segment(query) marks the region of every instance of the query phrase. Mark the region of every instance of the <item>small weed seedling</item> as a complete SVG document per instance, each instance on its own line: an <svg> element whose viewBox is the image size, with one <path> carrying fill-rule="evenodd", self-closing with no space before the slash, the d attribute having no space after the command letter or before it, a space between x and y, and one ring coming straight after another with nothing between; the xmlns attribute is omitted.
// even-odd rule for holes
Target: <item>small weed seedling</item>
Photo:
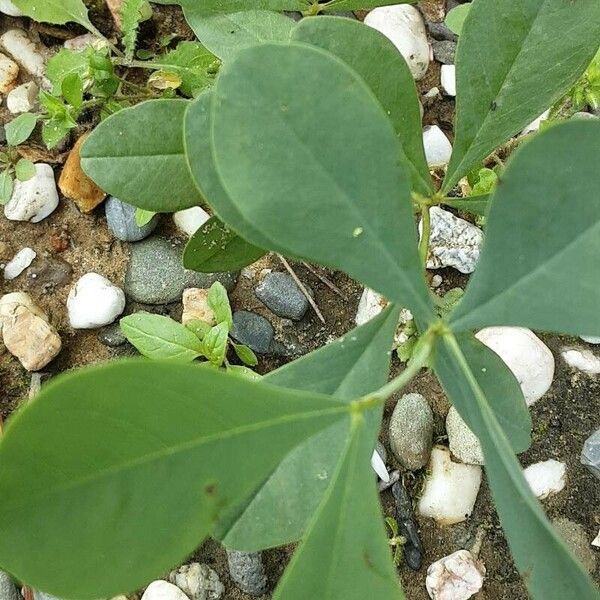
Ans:
<svg viewBox="0 0 600 600"><path fill-rule="evenodd" d="M216 215L191 241L184 260L189 267L212 270L241 268L268 250L338 269L391 300L384 313L338 340L255 381L183 361L120 361L59 377L44 388L37 399L11 419L0 443L0 565L18 578L64 598L91 599L134 590L182 560L209 535L236 550L255 551L301 540L272 597L276 600L387 600L403 598L387 539L370 462L385 402L429 364L458 412L482 443L488 482L515 561L532 597L538 600L599 600L594 584L550 524L527 483L515 455L530 447L531 420L518 383L500 358L475 338L473 331L491 325L518 326L569 334L600 336L598 270L600 251L600 122L576 121L552 126L521 144L497 178L479 170L487 157L569 92L593 59L600 39L599 0L474 0L462 27L457 54L457 102L454 151L440 190L435 189L424 156L418 100L413 79L397 48L375 30L349 19L319 15L295 23L278 12L365 9L384 2L337 0L319 4L301 0L179 1L201 42L224 62L213 86L193 100L157 99L117 112L97 128L82 147L83 168L104 190L144 210L168 212L207 202ZM424 277L430 208L436 204L467 210L486 217L486 238L477 268L462 298L437 307ZM411 309L418 338L405 371L389 382L390 351L401 307ZM205 342L214 328L179 345L186 361L201 354L222 365L226 334L218 330L214 355ZM148 316L124 319L125 333L148 355ZM449 196L474 167L485 195L459 199ZM87 24L77 0L69 0L71 19ZM424 221L419 244L415 215ZM44 2L43 20L56 2ZM32 0L14 0L22 9Z"/></svg>

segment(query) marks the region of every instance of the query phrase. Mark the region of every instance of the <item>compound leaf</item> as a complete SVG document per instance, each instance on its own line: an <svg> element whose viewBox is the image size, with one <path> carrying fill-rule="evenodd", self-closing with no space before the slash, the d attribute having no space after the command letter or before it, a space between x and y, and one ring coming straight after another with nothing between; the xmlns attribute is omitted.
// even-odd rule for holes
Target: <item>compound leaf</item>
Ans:
<svg viewBox="0 0 600 600"><path fill-rule="evenodd" d="M245 241L234 232L217 217L211 217L190 239L186 246L183 257L184 266L191 270L208 273L237 271L253 263L264 255L265 251Z"/></svg>
<svg viewBox="0 0 600 600"><path fill-rule="evenodd" d="M82 0L12 0L14 5L25 15L38 22L46 22L61 25L70 22L78 23L91 31L96 31L88 17L87 8Z"/></svg>
<svg viewBox="0 0 600 600"><path fill-rule="evenodd" d="M189 173L184 153L182 122L188 102L183 100L151 100L118 112L99 124L85 142L81 151L83 169L103 190L136 207L156 212L173 212L200 204L202 199Z"/></svg>
<svg viewBox="0 0 600 600"><path fill-rule="evenodd" d="M152 359L166 359L187 362L199 357L202 353L202 344L194 333L181 324L168 317L154 314L140 312L120 319L120 325L121 329L128 340L142 355Z"/></svg>
<svg viewBox="0 0 600 600"><path fill-rule="evenodd" d="M252 494L284 456L300 441L335 422L349 421L348 405L320 395L277 388L200 366L152 361L122 361L57 378L48 384L37 398L10 420L0 443L0 564L18 578L60 597L87 599L112 596L138 588L183 561L213 529L216 522Z"/></svg>
<svg viewBox="0 0 600 600"><path fill-rule="evenodd" d="M293 542L301 538L332 481L336 468L343 456L348 434L347 424L338 423L308 439L291 451L281 462L250 501L230 524L224 524L219 536L227 546L246 551L256 551ZM373 391L386 383L389 373L391 344L398 322L399 309L391 306L379 316L328 345L266 375L264 381L282 387L324 393L348 401ZM376 411L366 416L366 427L372 439L371 450L380 424L380 414ZM375 476L370 472L371 484Z"/></svg>
<svg viewBox="0 0 600 600"><path fill-rule="evenodd" d="M433 192L432 183L423 148L420 108L414 79L403 57L389 39L376 30L352 19L337 17L322 17L317 19L303 19L292 32L292 40L303 42L319 47L339 57L360 75L371 89L385 110L395 129L401 143L404 158L411 175L413 189L428 196Z"/></svg>
<svg viewBox="0 0 600 600"><path fill-rule="evenodd" d="M420 323L432 319L432 310L418 255L408 178L399 161L401 148L391 123L372 91L348 65L332 54L311 46L296 44L268 44L249 48L237 54L233 61L224 66L213 92L212 139L214 164L227 195L243 218L225 220L247 240L260 246L343 270L394 301L409 307ZM318 117L305 107L313 105L317 97L319 101ZM188 138L195 133L193 119L187 119ZM194 172L195 155L191 154L188 147L188 159Z"/></svg>
<svg viewBox="0 0 600 600"><path fill-rule="evenodd" d="M443 188L445 194L479 161L519 131L567 92L589 64L597 50L600 37L600 1L592 0L478 0L473 2L460 36L457 54L457 98L456 141Z"/></svg>
<svg viewBox="0 0 600 600"><path fill-rule="evenodd" d="M373 439L361 415L353 420L351 430L338 467L302 543L296 551L273 596L273 600L304 600L308 598L318 598L324 600L362 600L366 598L377 600L399 600L404 597L399 586L398 576L392 561L384 530L378 496L369 460L372 451Z"/></svg>
<svg viewBox="0 0 600 600"><path fill-rule="evenodd" d="M598 592L585 571L570 553L565 544L549 523L524 476L503 428L496 417L496 402L501 401L502 390L496 388L489 374L483 374L474 352L478 352L470 334L463 334L456 338L450 333L440 340L436 349L436 372L448 396L481 442L486 464L486 473L500 518L514 559L532 598L536 600L598 600Z"/></svg>
<svg viewBox="0 0 600 600"><path fill-rule="evenodd" d="M216 55L223 60L228 60L239 50L253 45L270 41L284 41L288 40L295 23L292 19L282 14L266 10L246 10L239 12L230 12L208 16L204 15L204 7L196 6L185 11L186 19L200 41Z"/></svg>
<svg viewBox="0 0 600 600"><path fill-rule="evenodd" d="M486 237L478 267L452 320L455 330L473 329L487 325L520 325L534 329L581 335L600 336L598 272L600 252L600 217L598 157L600 153L600 121L575 121L548 129L525 145L515 153L493 197L489 213ZM564 299L576 298L572 303Z"/></svg>

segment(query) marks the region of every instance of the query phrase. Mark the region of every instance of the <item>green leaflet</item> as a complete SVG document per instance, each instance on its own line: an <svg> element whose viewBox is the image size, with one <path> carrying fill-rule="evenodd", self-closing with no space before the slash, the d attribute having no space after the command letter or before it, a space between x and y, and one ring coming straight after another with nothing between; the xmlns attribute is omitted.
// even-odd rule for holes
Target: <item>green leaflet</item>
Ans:
<svg viewBox="0 0 600 600"><path fill-rule="evenodd" d="M223 219L248 241L286 254L311 260L342 270L395 301L409 307L420 322L427 323L432 317L432 308L419 261L408 179L399 162L400 145L384 110L363 80L341 60L323 50L300 44L269 44L245 49L223 68L213 92L212 144L214 164L227 195L242 216ZM320 98L318 118L306 107L312 105L316 98ZM195 132L193 119L187 118L188 140ZM188 143L188 158L193 172L196 157L190 153Z"/></svg>
<svg viewBox="0 0 600 600"><path fill-rule="evenodd" d="M142 11L147 0L123 0L121 10L121 27L123 44L125 47L125 53L128 60L132 59L135 53L138 35L138 28L143 16Z"/></svg>
<svg viewBox="0 0 600 600"><path fill-rule="evenodd" d="M329 488L315 515L303 541L296 551L273 596L273 600L305 600L312 597L321 600L400 600L404 598L399 585L399 580L386 539L377 491L369 461L373 446L373 437L361 415L353 420L349 438Z"/></svg>
<svg viewBox="0 0 600 600"><path fill-rule="evenodd" d="M214 314L217 323L226 323L229 329L233 327L233 323L231 307L226 289L220 282L216 281L209 289L207 297L207 302Z"/></svg>
<svg viewBox="0 0 600 600"><path fill-rule="evenodd" d="M92 32L96 32L88 17L86 6L82 0L12 0L14 5L27 16L39 22L46 22L61 25L70 22L75 22L80 24Z"/></svg>
<svg viewBox="0 0 600 600"><path fill-rule="evenodd" d="M521 325L534 329L581 335L600 335L598 278L600 250L600 204L597 200L600 183L598 160L600 153L600 122L575 121L551 128L537 136L516 152L501 179L490 206L486 239L477 269L471 280L464 297L451 320L455 330L472 329L487 325ZM564 298L577 298L574 303Z"/></svg>
<svg viewBox="0 0 600 600"><path fill-rule="evenodd" d="M30 137L34 130L38 121L38 115L31 113L23 113L12 120L5 125L6 141L9 146L16 146L26 141Z"/></svg>
<svg viewBox="0 0 600 600"><path fill-rule="evenodd" d="M246 242L225 225L218 217L211 217L190 239L186 245L183 257L184 266L188 269L208 273L237 271L253 263L264 255L265 251Z"/></svg>
<svg viewBox="0 0 600 600"><path fill-rule="evenodd" d="M471 3L467 3L456 6L449 11L446 16L445 23L450 30L457 35L461 34L464 22L471 9Z"/></svg>
<svg viewBox="0 0 600 600"><path fill-rule="evenodd" d="M590 0L477 0L472 6L460 36L456 60L458 93L457 100L456 137L453 154L442 189L445 194L479 161L518 132L568 91L594 57L600 38L600 1Z"/></svg>
<svg viewBox="0 0 600 600"><path fill-rule="evenodd" d="M272 41L288 41L295 23L291 18L275 12L263 10L248 10L205 16L203 6L199 5L185 10L186 19L200 41L216 55L223 60L228 60L238 51L256 44Z"/></svg>
<svg viewBox="0 0 600 600"><path fill-rule="evenodd" d="M216 57L204 46L198 42L184 41L178 44L176 48L159 57L144 63L148 68L153 68L175 73L180 77L182 82L180 88L185 96L194 97L212 84L214 77L213 69L218 63Z"/></svg>
<svg viewBox="0 0 600 600"><path fill-rule="evenodd" d="M489 209L491 195L487 194L477 195L465 198L447 198L442 201L443 205L452 208L479 216L486 216Z"/></svg>
<svg viewBox="0 0 600 600"><path fill-rule="evenodd" d="M414 79L404 59L389 39L374 29L352 19L337 17L321 17L317 19L304 19L297 25L292 34L292 40L307 43L321 48L339 57L360 75L371 89L383 107L392 123L401 142L403 157L411 174L412 189L428 196L433 193L432 183L424 153L420 111Z"/></svg>
<svg viewBox="0 0 600 600"><path fill-rule="evenodd" d="M210 143L211 127L210 108L213 91L207 91L199 96L187 109L184 121L184 134L185 154L191 174L201 194L208 202L222 222L226 223L228 227L243 220L243 216L224 189L215 168ZM245 220L244 229L253 231L253 239L260 239L259 246L267 249L271 244L270 240L266 239ZM236 240L232 238L228 245L235 249L246 244L243 239ZM253 246L258 254L259 247ZM226 257L230 256L225 247Z"/></svg>
<svg viewBox="0 0 600 600"><path fill-rule="evenodd" d="M493 412L499 397L484 388L475 363L471 363L472 349L469 345L472 335L455 337L451 333L439 340L436 350L436 372L447 394L481 442L486 462L486 473L500 518L516 564L524 579L533 600L598 600L599 594L585 571L570 553L562 540L552 527L522 474L521 466L515 458L509 442Z"/></svg>
<svg viewBox="0 0 600 600"><path fill-rule="evenodd" d="M154 314L140 312L120 319L120 325L121 329L128 340L142 355L152 359L165 359L184 362L194 360L202 354L203 347L200 341L194 333L179 323L168 317Z"/></svg>
<svg viewBox="0 0 600 600"><path fill-rule="evenodd" d="M229 547L249 551L254 551L294 542L302 537L324 495L331 486L337 466L342 459L348 436L347 425L340 422L301 443L285 457L250 501L230 523L224 523L218 537ZM287 388L329 394L348 402L355 398L373 391L384 384L388 378L392 340L398 321L399 309L390 307L379 316L332 343L268 374L264 379L268 383ZM371 452L380 424L381 410L375 410L367 416L366 428L371 440ZM374 476L370 473L371 484Z"/></svg>
<svg viewBox="0 0 600 600"><path fill-rule="evenodd" d="M98 125L83 145L81 152L83 169L103 190L136 207L156 212L173 212L201 204L202 199L190 176L184 154L182 122L188 102L181 100L151 100L118 112ZM174 194L174 184L178 192Z"/></svg>
<svg viewBox="0 0 600 600"><path fill-rule="evenodd" d="M322 395L280 389L198 366L145 361L124 361L56 378L48 384L37 398L10 420L0 443L0 565L18 578L58 596L86 600L135 590L183 560L212 530L217 519L231 511L240 502L249 497L287 453L298 443L323 428L348 419L349 406ZM37 535L23 535L24 531L35 531Z"/></svg>

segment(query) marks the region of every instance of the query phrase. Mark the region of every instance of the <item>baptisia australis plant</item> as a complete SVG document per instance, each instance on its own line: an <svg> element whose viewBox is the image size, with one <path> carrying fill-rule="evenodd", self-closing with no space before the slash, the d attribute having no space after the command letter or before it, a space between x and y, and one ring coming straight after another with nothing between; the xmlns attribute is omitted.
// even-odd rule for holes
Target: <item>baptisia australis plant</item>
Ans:
<svg viewBox="0 0 600 600"><path fill-rule="evenodd" d="M194 100L156 100L119 112L99 126L83 147L83 168L107 191L143 209L168 212L207 202L216 216L189 245L185 263L199 269L237 269L269 250L339 269L386 296L392 303L381 315L337 341L254 381L195 364L154 361L119 361L57 378L11 420L0 443L0 565L20 579L57 595L77 599L107 597L137 588L182 560L208 536L249 552L301 540L274 594L274 599L387 600L403 598L387 541L370 463L386 399L403 387L426 365L431 365L452 403L482 444L490 488L515 561L532 598L542 600L598 600L598 590L549 523L524 478L516 455L529 447L531 423L519 385L500 358L476 339L472 331L490 325L512 325L576 335L600 335L598 272L600 252L600 122L582 121L555 126L523 143L510 160L490 198L466 199L486 215L486 238L478 266L462 299L450 314L440 319L424 276L430 206L457 202L447 196L471 169L567 92L595 55L600 37L600 3L596 0L475 0L463 27L457 53L457 115L454 153L440 191L435 190L424 158L417 96L410 72L394 46L376 31L349 19L321 16L257 32L257 12L213 11L213 17L244 22L257 39L238 46L214 29L211 51L226 57L214 86ZM390 350L401 306L411 309L421 336L406 370L388 382ZM297 10L296 1L261 2L263 8ZM414 211L423 217L423 233L419 248ZM332 2L339 9L356 8L352 2Z"/></svg>

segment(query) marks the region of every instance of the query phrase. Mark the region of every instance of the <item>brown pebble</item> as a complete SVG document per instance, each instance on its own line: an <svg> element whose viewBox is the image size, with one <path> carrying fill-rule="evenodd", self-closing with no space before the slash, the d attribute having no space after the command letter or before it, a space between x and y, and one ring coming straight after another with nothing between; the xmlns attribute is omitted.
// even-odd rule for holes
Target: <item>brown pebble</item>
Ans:
<svg viewBox="0 0 600 600"><path fill-rule="evenodd" d="M61 234L55 233L51 234L49 239L51 248L54 253L61 253L68 249L69 245L69 236L64 232L59 233Z"/></svg>
<svg viewBox="0 0 600 600"><path fill-rule="evenodd" d="M106 195L84 172L81 167L80 154L80 149L88 134L85 134L79 138L69 155L66 161L58 183L61 193L66 197L74 201L81 212L86 213L90 212L100 204L104 199Z"/></svg>

